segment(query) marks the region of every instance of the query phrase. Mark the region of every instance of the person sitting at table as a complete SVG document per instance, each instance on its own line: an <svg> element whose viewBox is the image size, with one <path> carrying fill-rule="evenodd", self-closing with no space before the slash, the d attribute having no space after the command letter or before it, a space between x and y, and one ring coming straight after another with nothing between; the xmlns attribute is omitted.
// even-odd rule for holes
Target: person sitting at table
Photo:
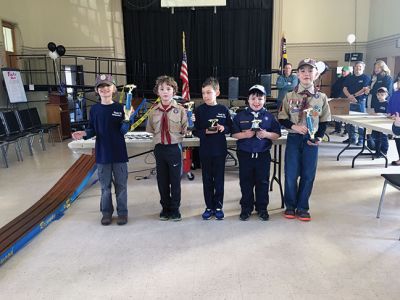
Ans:
<svg viewBox="0 0 400 300"><path fill-rule="evenodd" d="M395 115L399 113L400 113L400 88L393 93L388 102L387 113L393 117L397 116ZM400 141L400 137L394 138L399 158L399 159L391 162L392 165L396 166L400 166ZM400 74L399 72L396 82L397 86L400 86ZM400 133L398 134L395 135L400 135Z"/></svg>
<svg viewBox="0 0 400 300"><path fill-rule="evenodd" d="M378 131L372 130L371 137L373 141L370 145L369 149L375 150L374 157L379 158L387 154L388 148L389 147L387 135L383 133ZM374 107L375 113L386 113L387 109L388 101L387 102L388 95L388 91L386 87L382 87L378 89L377 94L378 103L375 103Z"/></svg>

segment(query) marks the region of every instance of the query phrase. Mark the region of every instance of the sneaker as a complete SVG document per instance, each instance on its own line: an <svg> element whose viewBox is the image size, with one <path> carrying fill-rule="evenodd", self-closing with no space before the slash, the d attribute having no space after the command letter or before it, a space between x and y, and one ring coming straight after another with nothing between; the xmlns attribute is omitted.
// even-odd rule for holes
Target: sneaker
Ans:
<svg viewBox="0 0 400 300"><path fill-rule="evenodd" d="M161 213L160 211L159 219L163 221L165 221L169 220L170 217L168 212L164 209L162 209Z"/></svg>
<svg viewBox="0 0 400 300"><path fill-rule="evenodd" d="M286 209L284 212L284 217L288 219L294 219L295 217L295 211L292 209Z"/></svg>
<svg viewBox="0 0 400 300"><path fill-rule="evenodd" d="M247 212L243 211L242 210L239 217L241 221L247 221L250 217L251 214Z"/></svg>
<svg viewBox="0 0 400 300"><path fill-rule="evenodd" d="M125 215L121 216L118 216L117 221L117 225L125 225L128 221L128 217Z"/></svg>
<svg viewBox="0 0 400 300"><path fill-rule="evenodd" d="M297 210L296 213L297 220L298 219L302 221L310 221L311 219L310 213L306 211L303 211Z"/></svg>
<svg viewBox="0 0 400 300"><path fill-rule="evenodd" d="M210 220L214 213L211 209L206 208L203 214L202 215L203 220Z"/></svg>
<svg viewBox="0 0 400 300"><path fill-rule="evenodd" d="M173 213L170 216L170 220L174 221L177 222L175 221L180 221L182 220L181 213L178 211Z"/></svg>
<svg viewBox="0 0 400 300"><path fill-rule="evenodd" d="M264 221L268 221L269 219L269 215L267 211L260 211L258 214L260 220Z"/></svg>
<svg viewBox="0 0 400 300"><path fill-rule="evenodd" d="M224 213L222 209L216 209L215 214L215 218L218 220L223 220L224 218Z"/></svg>
<svg viewBox="0 0 400 300"><path fill-rule="evenodd" d="M103 216L101 220L101 224L105 226L106 226L110 225L112 221L112 216L110 215L107 214L103 215Z"/></svg>
<svg viewBox="0 0 400 300"><path fill-rule="evenodd" d="M350 139L346 139L342 141L342 143L347 144L350 142Z"/></svg>

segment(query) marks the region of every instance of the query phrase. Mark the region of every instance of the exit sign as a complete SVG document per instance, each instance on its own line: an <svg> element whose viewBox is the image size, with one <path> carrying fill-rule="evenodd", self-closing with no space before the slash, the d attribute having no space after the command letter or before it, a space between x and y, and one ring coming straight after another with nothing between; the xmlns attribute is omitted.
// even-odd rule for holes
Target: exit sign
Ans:
<svg viewBox="0 0 400 300"><path fill-rule="evenodd" d="M363 59L363 53L345 53L345 60L346 62L353 61L351 62L358 61L362 61Z"/></svg>

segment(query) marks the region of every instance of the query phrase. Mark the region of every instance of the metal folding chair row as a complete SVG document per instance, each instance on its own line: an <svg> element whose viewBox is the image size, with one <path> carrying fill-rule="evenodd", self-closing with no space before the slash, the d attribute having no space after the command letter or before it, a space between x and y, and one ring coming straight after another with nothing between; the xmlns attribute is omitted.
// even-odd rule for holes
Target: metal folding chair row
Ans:
<svg viewBox="0 0 400 300"><path fill-rule="evenodd" d="M8 167L8 161L7 157L9 146L14 144L18 161L23 161L22 143L25 139L27 143L30 155L34 155L32 149L35 136L38 135L43 152L46 148L44 138L44 133L49 133L49 139L54 144L52 132L53 129L57 129L60 136L59 124L42 124L38 112L36 108L31 108L29 109L0 112L0 148L5 167Z"/></svg>

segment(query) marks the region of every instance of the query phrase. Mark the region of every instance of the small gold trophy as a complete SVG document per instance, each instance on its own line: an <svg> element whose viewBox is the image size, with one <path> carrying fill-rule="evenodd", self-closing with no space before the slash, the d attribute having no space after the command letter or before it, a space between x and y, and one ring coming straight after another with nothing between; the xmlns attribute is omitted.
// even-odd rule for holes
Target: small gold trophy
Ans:
<svg viewBox="0 0 400 300"><path fill-rule="evenodd" d="M314 126L314 124L312 116L313 108L309 108L304 110L305 114L306 112L306 124L310 138L310 142L315 143L316 141L315 134L317 130L316 131L316 126Z"/></svg>
<svg viewBox="0 0 400 300"><path fill-rule="evenodd" d="M218 120L219 119L209 119L208 121L210 122L210 126L208 127L208 131L210 131L214 132L218 130L217 126Z"/></svg>
<svg viewBox="0 0 400 300"><path fill-rule="evenodd" d="M259 126L259 124L263 121L259 119L255 119L253 120L252 121L252 125L251 130L254 131L259 131L261 130Z"/></svg>

